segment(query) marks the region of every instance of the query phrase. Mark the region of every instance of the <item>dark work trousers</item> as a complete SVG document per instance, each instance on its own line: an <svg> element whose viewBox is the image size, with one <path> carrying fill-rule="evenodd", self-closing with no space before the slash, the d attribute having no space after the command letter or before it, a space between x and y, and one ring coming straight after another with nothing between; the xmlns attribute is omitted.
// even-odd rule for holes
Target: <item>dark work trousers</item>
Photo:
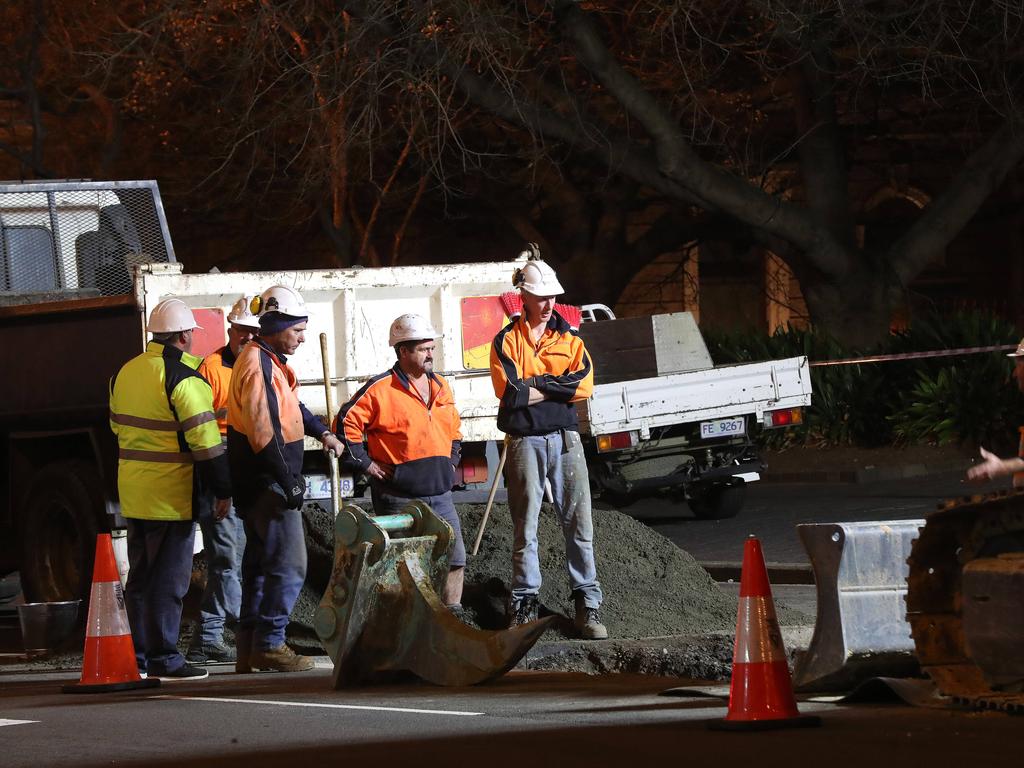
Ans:
<svg viewBox="0 0 1024 768"><path fill-rule="evenodd" d="M182 612L182 602L190 582L194 541L194 521L163 521L128 519L128 549L130 569L125 590L126 607L139 669L155 676L173 672L185 664L185 659L177 648Z"/></svg>
<svg viewBox="0 0 1024 768"><path fill-rule="evenodd" d="M293 608L305 579L307 564L307 556L301 510L284 509L282 497L267 489L251 505L237 510L244 523L246 542L242 562L242 595L239 624L242 631L253 631L253 650L265 651L284 645L286 628Z"/></svg>
<svg viewBox="0 0 1024 768"><path fill-rule="evenodd" d="M216 520L214 514L215 498L212 493L204 492L200 497L197 518L202 533L207 565L207 581L200 604L200 619L199 626L192 639L191 648L209 647L223 644L225 623L233 629L238 619L241 596L240 563L245 544L243 525L232 506L224 519Z"/></svg>

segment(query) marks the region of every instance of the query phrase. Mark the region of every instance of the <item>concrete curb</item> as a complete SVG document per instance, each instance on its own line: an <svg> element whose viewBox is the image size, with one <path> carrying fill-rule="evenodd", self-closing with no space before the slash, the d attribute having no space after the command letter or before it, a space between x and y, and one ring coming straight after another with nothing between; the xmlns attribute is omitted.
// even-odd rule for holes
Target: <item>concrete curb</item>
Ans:
<svg viewBox="0 0 1024 768"><path fill-rule="evenodd" d="M834 471L777 472L771 470L770 461L760 480L766 483L836 483L865 484L921 477L960 471L966 471L969 462L965 459L925 463L914 463L892 466L870 466L857 469Z"/></svg>

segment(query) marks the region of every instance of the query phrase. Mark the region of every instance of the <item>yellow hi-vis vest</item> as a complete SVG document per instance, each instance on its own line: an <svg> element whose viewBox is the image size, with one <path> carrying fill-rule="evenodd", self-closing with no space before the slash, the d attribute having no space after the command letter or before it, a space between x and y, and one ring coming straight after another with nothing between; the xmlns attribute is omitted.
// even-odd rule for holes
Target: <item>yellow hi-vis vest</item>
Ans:
<svg viewBox="0 0 1024 768"><path fill-rule="evenodd" d="M118 486L122 514L129 518L172 521L189 520L193 514L194 462L212 459L225 452L214 414L211 386L196 372L202 359L173 347L150 341L145 352L126 363L111 381L110 423L119 445Z"/></svg>

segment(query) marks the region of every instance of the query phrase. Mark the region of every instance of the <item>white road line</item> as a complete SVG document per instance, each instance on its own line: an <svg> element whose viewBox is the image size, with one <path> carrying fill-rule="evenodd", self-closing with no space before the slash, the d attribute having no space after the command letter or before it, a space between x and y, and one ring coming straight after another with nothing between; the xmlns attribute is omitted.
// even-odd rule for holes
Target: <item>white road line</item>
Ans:
<svg viewBox="0 0 1024 768"><path fill-rule="evenodd" d="M482 712L439 710L393 707L320 703L279 701L235 698L167 695L154 697L155 698L246 704L254 704L293 707L324 708L423 714L450 715L455 716L478 716L486 714Z"/></svg>
<svg viewBox="0 0 1024 768"><path fill-rule="evenodd" d="M24 720L4 719L0 719L0 727L7 726L27 724L37 723L40 721Z"/></svg>

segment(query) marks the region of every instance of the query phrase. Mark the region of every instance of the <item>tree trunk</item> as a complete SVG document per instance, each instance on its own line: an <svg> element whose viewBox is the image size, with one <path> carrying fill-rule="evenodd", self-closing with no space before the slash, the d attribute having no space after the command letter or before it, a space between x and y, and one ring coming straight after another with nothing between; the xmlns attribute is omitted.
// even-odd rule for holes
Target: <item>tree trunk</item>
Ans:
<svg viewBox="0 0 1024 768"><path fill-rule="evenodd" d="M801 286L810 314L817 326L827 331L837 340L852 349L869 350L888 335L892 313L896 306L899 289L892 271L886 267L883 259L873 258L868 254L862 254L855 269L840 282L828 275L808 274L802 275Z"/></svg>

